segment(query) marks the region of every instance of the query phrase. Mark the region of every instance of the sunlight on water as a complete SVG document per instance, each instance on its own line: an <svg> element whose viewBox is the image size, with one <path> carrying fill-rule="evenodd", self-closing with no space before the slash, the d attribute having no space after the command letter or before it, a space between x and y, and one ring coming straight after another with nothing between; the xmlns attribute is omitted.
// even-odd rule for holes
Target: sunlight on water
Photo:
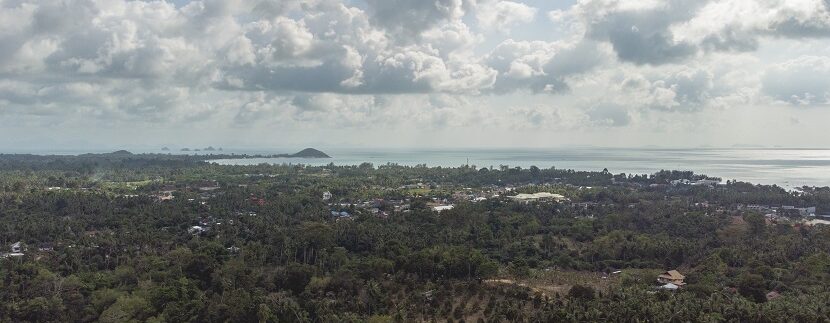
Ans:
<svg viewBox="0 0 830 323"><path fill-rule="evenodd" d="M540 150L341 150L327 150L333 159L293 159L281 158L217 160L217 164L238 165L252 165L261 163L323 165L330 163L338 165L356 165L367 161L376 165L391 163L413 166L419 164L448 167L465 165L469 158L469 164L478 167L498 167L502 165L527 168L533 165L542 168L555 167L582 170L600 170L607 168L614 173L653 173L660 170L690 170L707 175L765 184L775 184L787 188L806 186L830 186L830 150L808 149L619 149L597 148L562 148Z"/></svg>

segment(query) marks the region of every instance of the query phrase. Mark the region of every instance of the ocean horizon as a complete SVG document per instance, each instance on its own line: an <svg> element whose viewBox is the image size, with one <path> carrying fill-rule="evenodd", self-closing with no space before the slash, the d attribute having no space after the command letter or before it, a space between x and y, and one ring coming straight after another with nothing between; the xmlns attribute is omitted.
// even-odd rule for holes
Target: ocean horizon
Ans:
<svg viewBox="0 0 830 323"><path fill-rule="evenodd" d="M723 180L737 180L760 184L773 184L789 189L805 186L830 186L830 150L817 148L618 148L574 147L570 148L526 149L331 149L322 150L330 155L331 159L279 158L258 158L213 160L212 162L223 165L288 164L302 164L316 166L332 163L336 165L356 165L366 162L376 165L395 164L411 166L420 165L435 167L455 167L470 165L478 168L507 166L527 168L533 166L544 168L554 167L564 169L599 171L607 168L611 173L642 174L652 174L661 170L689 170L699 174L719 177ZM266 154L270 153L252 151L247 154Z"/></svg>
<svg viewBox="0 0 830 323"><path fill-rule="evenodd" d="M804 186L830 186L830 148L789 148L785 147L767 148L746 147L734 148L673 148L651 147L629 148L587 147L563 147L559 148L331 148L319 149L333 157L328 159L302 158L248 158L209 160L214 163L222 165L299 164L318 166L330 164L341 165L358 165L362 163L371 163L376 166L388 164L395 164L409 166L424 165L432 167L457 167L467 165L478 167L495 168L502 166L527 168L531 167L599 171L606 169L615 174L652 174L661 170L683 170L722 178L723 181L736 180L760 184L777 185L788 190ZM276 148L272 149L254 148L237 149L225 148L221 151L181 151L177 148L166 151L159 149L126 149L134 153L195 154L228 154L267 155L296 152L302 148ZM70 149L56 150L19 149L2 151L3 154L20 153L44 155L76 155L88 153L108 153L114 149Z"/></svg>

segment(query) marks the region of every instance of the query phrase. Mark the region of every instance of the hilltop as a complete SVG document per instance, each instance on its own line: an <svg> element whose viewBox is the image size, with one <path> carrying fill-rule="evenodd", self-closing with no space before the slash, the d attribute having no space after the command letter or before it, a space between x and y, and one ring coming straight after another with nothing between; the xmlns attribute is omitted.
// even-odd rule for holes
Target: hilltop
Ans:
<svg viewBox="0 0 830 323"><path fill-rule="evenodd" d="M331 158L330 156L323 152L319 150L312 148L306 148L294 154L288 155L285 157L300 158Z"/></svg>

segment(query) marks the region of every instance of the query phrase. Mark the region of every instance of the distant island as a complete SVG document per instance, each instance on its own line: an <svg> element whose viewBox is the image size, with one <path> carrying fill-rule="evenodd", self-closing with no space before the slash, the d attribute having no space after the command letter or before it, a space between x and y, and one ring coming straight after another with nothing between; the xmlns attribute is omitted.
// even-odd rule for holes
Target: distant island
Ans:
<svg viewBox="0 0 830 323"><path fill-rule="evenodd" d="M312 148L306 148L294 154L288 154L274 155L274 157L293 158L331 158L330 156L323 152L319 150Z"/></svg>

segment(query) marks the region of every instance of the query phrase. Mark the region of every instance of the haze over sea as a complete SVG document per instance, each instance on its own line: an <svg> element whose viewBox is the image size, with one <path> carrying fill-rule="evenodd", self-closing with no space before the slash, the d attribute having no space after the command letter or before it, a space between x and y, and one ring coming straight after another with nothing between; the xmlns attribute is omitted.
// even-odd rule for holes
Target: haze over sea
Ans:
<svg viewBox="0 0 830 323"><path fill-rule="evenodd" d="M760 184L775 184L788 189L804 186L830 186L830 149L748 148L743 149L737 148L718 149L712 148L682 149L648 148L571 148L525 149L373 149L321 149L333 157L329 159L265 158L216 160L217 164L232 165L253 165L261 163L323 165L331 163L338 165L355 165L365 162L372 163L376 166L391 163L414 166L420 164L431 166L454 167L470 164L479 168L504 165L526 168L533 165L542 168L554 167L567 169L599 171L606 167L612 173L650 174L662 170L691 170L697 173L720 177L725 181L733 179Z"/></svg>
<svg viewBox="0 0 830 323"><path fill-rule="evenodd" d="M525 168L532 167L600 171L606 167L611 173L651 174L661 170L691 170L698 174L721 177L723 181L736 179L757 184L773 184L789 189L805 186L830 186L830 149L802 148L611 148L588 147L570 147L566 148L522 149L452 149L448 148L432 149L348 148L319 148L333 158L327 159L283 158L257 158L212 160L219 165L254 165L262 163L279 164L302 164L316 166L332 163L336 165L357 165L366 162L379 166L389 163L412 166L423 164L428 166L455 167L466 165L497 168L502 165ZM210 154L257 154L266 155L297 152L304 147L269 149L230 149L226 147L223 151L181 152L178 147L165 152L158 149L127 149L134 153ZM69 149L65 150L23 150L5 151L4 153L61 154L106 153L114 150L88 150Z"/></svg>

